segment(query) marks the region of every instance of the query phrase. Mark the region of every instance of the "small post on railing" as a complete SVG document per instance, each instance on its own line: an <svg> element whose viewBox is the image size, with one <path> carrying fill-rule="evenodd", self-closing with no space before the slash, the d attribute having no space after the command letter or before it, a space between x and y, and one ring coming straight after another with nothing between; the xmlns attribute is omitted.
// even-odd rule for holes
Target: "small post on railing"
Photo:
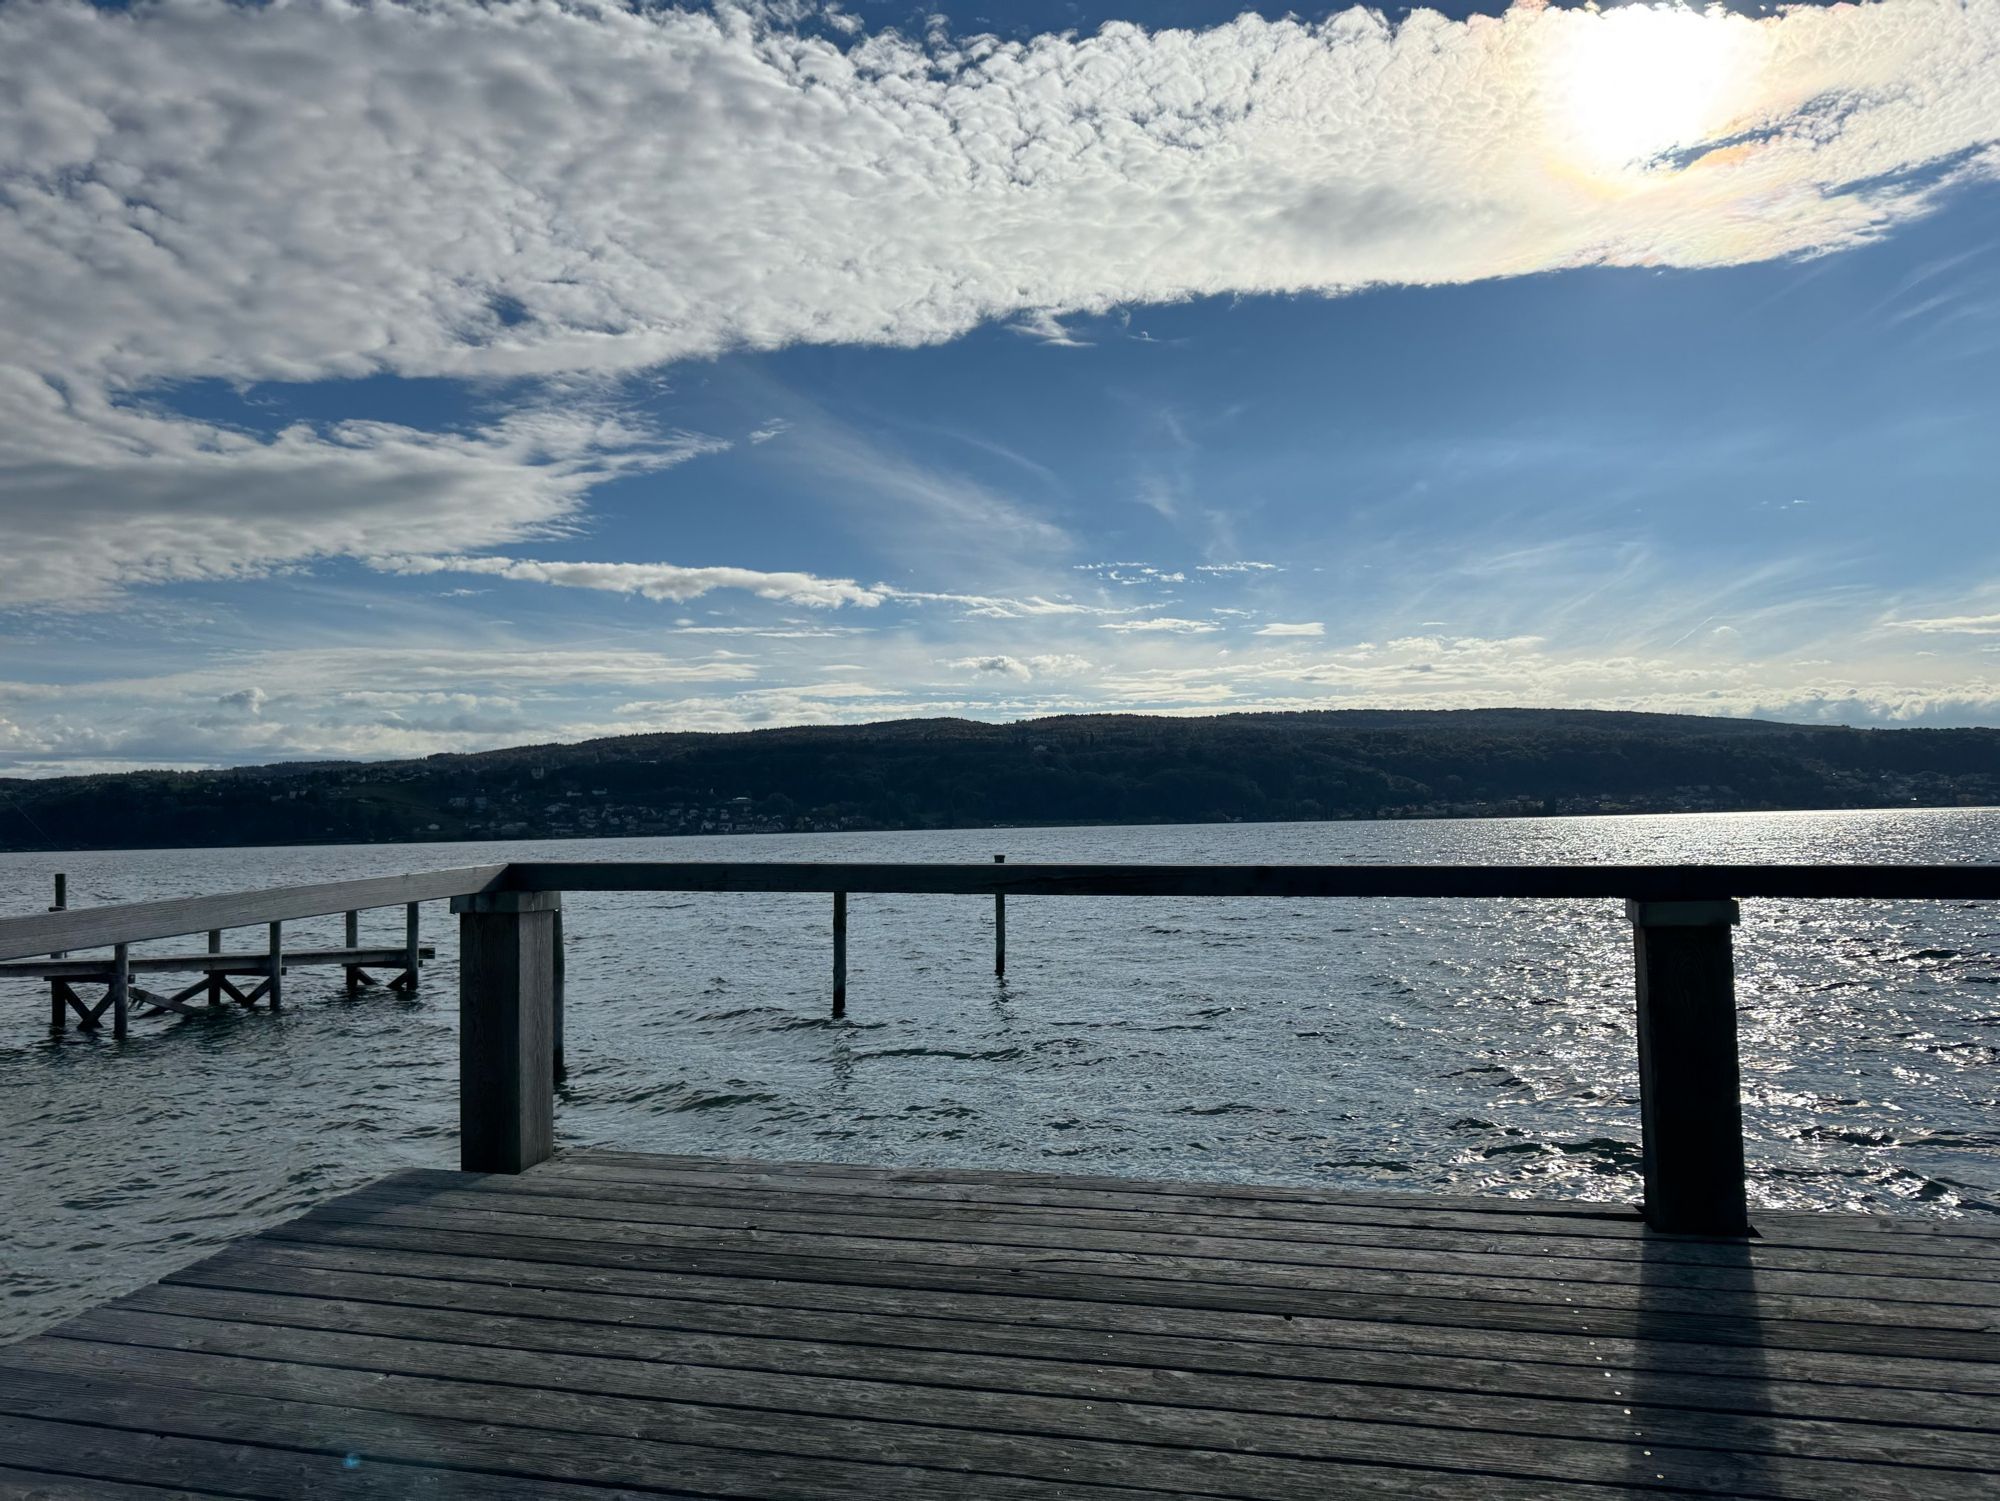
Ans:
<svg viewBox="0 0 2000 1501"><path fill-rule="evenodd" d="M404 989L413 992L418 989L420 978L420 903L412 902L406 905L405 960L406 971Z"/></svg>
<svg viewBox="0 0 2000 1501"><path fill-rule="evenodd" d="M67 910L67 873L56 872L53 879L53 901L47 910L51 912L62 912ZM50 957L60 960L67 957L67 951L56 951Z"/></svg>
<svg viewBox="0 0 2000 1501"><path fill-rule="evenodd" d="M837 890L833 895L833 987L832 1015L834 1019L844 1018L846 1009L847 967L847 892Z"/></svg>
<svg viewBox="0 0 2000 1501"><path fill-rule="evenodd" d="M270 1010L275 1014L282 1009L283 951L282 922L273 921L268 924L268 973L269 981L267 995Z"/></svg>
<svg viewBox="0 0 2000 1501"><path fill-rule="evenodd" d="M113 1039L123 1039L127 1036L130 990L129 945L122 943L115 945L111 983L111 997L113 1013Z"/></svg>
<svg viewBox="0 0 2000 1501"><path fill-rule="evenodd" d="M1006 900L1004 894L996 892L994 900L995 924L995 958L994 971L997 977L1004 978L1006 959ZM1004 865L1006 858L1005 854L995 854L992 859L996 865Z"/></svg>
<svg viewBox="0 0 2000 1501"><path fill-rule="evenodd" d="M566 1079L565 1030L566 952L564 934L564 915L559 906L553 913L552 937L553 955L552 1019L552 1070L554 1082L559 1083Z"/></svg>
<svg viewBox="0 0 2000 1501"><path fill-rule="evenodd" d="M452 898L452 910L460 916L460 1116L462 1169L473 1172L518 1173L548 1158L553 1152L553 1001L555 985L555 916L562 904L559 892L500 891Z"/></svg>
<svg viewBox="0 0 2000 1501"><path fill-rule="evenodd" d="M343 946L351 951L359 948L359 911L349 910L344 913ZM359 993L359 977L361 972L358 966L351 963L344 966L346 994L353 997Z"/></svg>
<svg viewBox="0 0 2000 1501"><path fill-rule="evenodd" d="M1655 1231L1733 1237L1748 1233L1731 933L1740 916L1737 902L1725 900L1627 902L1627 914L1633 925L1637 974L1637 1032L1642 1116L1645 1219Z"/></svg>
<svg viewBox="0 0 2000 1501"><path fill-rule="evenodd" d="M223 988L222 975L212 968L209 973L207 985L207 1004L212 1007L220 1007L223 1002ZM222 951L223 929L209 929L207 935L207 952L211 955L219 955Z"/></svg>

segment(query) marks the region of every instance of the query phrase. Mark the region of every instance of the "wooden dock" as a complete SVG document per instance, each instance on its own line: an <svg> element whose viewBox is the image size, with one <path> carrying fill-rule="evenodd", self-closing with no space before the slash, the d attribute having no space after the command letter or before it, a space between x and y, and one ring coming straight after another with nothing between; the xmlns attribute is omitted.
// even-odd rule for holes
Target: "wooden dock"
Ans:
<svg viewBox="0 0 2000 1501"><path fill-rule="evenodd" d="M1044 1498L1597 1498L1686 1494L1799 1499L2000 1496L2000 1228L1823 1214L1759 1214L1750 1240L1661 1236L1625 1207L964 1171L764 1163L574 1150L513 1176L423 1170L394 1174L0 1354L0 1493L10 1496L529 1497Z"/></svg>

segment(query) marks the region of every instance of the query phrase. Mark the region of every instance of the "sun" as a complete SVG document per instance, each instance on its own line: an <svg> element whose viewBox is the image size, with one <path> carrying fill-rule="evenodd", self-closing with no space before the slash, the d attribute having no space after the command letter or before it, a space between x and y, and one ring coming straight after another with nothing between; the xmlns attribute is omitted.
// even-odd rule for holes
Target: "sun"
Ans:
<svg viewBox="0 0 2000 1501"><path fill-rule="evenodd" d="M1740 111L1745 89L1756 71L1755 25L1716 11L1700 12L1677 6L1629 5L1612 10L1543 13L1559 29L1548 55L1547 85L1554 104L1548 115L1558 157L1593 176L1627 177L1655 170L1663 155L1715 138Z"/></svg>

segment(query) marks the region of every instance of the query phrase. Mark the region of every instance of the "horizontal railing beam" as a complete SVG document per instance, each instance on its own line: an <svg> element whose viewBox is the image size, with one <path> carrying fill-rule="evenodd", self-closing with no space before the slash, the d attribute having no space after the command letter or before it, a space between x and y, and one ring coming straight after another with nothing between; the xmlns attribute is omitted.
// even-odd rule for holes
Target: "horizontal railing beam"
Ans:
<svg viewBox="0 0 2000 1501"><path fill-rule="evenodd" d="M1758 898L1909 900L2000 900L2000 865L1422 865L1004 864L793 862L590 862L518 862L507 867L504 887L524 891L644 891L1061 896L1443 898L1529 899L1612 898L1653 902Z"/></svg>
<svg viewBox="0 0 2000 1501"><path fill-rule="evenodd" d="M402 874L338 882L103 906L0 920L0 960L45 956L51 953L336 914L351 909L364 909L475 894L502 887L509 866L497 864L438 871Z"/></svg>

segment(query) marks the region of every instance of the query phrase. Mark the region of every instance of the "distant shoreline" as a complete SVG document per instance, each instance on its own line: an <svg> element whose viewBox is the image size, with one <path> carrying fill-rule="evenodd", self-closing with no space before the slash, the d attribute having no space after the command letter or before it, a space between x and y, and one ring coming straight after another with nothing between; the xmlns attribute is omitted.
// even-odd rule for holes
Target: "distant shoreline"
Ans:
<svg viewBox="0 0 2000 1501"><path fill-rule="evenodd" d="M1002 724L947 719L709 734L659 734L380 763L295 763L205 772L146 772L0 782L0 851L34 851L505 842L735 834L1094 827L1843 811L2000 807L2000 729L1861 729L1606 711L1499 709L1443 711L1345 711L1188 717L1080 715Z"/></svg>

